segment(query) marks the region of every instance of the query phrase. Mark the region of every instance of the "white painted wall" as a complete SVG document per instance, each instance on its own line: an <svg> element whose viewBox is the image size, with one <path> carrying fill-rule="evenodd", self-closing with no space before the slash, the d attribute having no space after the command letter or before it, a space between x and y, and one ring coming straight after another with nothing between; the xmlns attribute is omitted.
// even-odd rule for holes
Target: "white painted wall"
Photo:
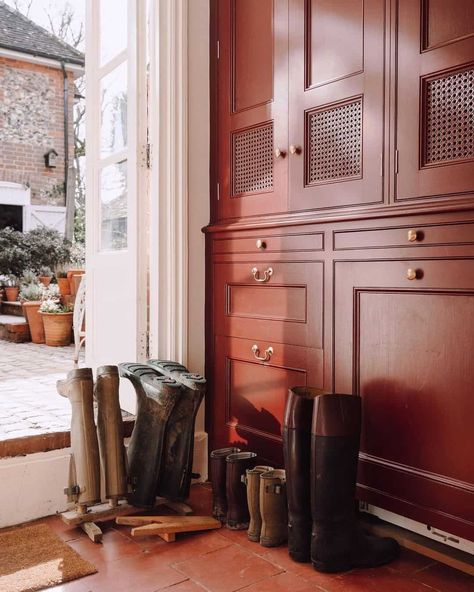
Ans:
<svg viewBox="0 0 474 592"><path fill-rule="evenodd" d="M209 223L210 210L209 201L210 125L209 66L209 0L188 0L188 90L189 94L188 117L189 134L188 139L188 172L189 178L188 199L189 223L188 230L189 252L188 279L189 291L188 314L188 366L190 370L204 373L205 349L205 239L201 229ZM198 416L196 426L196 431L204 431L204 404Z"/></svg>

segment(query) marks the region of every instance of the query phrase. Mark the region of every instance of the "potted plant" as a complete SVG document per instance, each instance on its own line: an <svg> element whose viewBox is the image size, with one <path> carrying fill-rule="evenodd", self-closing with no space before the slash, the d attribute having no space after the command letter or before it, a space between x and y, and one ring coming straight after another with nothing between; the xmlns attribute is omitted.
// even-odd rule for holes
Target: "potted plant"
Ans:
<svg viewBox="0 0 474 592"><path fill-rule="evenodd" d="M46 266L44 266L40 268L38 280L46 287L49 286L52 279L52 272L50 268Z"/></svg>
<svg viewBox="0 0 474 592"><path fill-rule="evenodd" d="M8 276L4 274L0 274L0 303L6 297L5 294L5 288L7 284L8 278Z"/></svg>
<svg viewBox="0 0 474 592"><path fill-rule="evenodd" d="M19 289L18 280L16 276L11 273L8 277L5 288L4 288L6 296L6 300L9 302L14 302L18 300Z"/></svg>
<svg viewBox="0 0 474 592"><path fill-rule="evenodd" d="M66 346L70 344L72 339L72 328L73 314L71 306L64 306L54 299L47 299L42 302L39 311L43 319L46 345L53 346Z"/></svg>
<svg viewBox="0 0 474 592"><path fill-rule="evenodd" d="M30 283L22 286L20 290L20 301L21 301L24 314L29 326L32 342L41 344L45 342L43 320L39 312L44 291L44 285L37 283Z"/></svg>
<svg viewBox="0 0 474 592"><path fill-rule="evenodd" d="M67 277L67 273L64 271L57 271L56 274L56 278L59 289L61 296L69 296L71 293L69 281Z"/></svg>

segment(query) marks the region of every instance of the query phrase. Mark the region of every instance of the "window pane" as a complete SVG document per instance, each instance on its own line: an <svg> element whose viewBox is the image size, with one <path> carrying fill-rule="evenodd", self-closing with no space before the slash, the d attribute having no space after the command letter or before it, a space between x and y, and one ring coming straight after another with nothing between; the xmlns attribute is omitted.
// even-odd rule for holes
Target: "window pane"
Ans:
<svg viewBox="0 0 474 592"><path fill-rule="evenodd" d="M127 161L122 162L104 167L101 172L100 181L101 219L101 250L118 250L127 248Z"/></svg>
<svg viewBox="0 0 474 592"><path fill-rule="evenodd" d="M128 21L127 8L128 0L100 0L100 44L101 66L109 61L127 47L127 19Z"/></svg>
<svg viewBox="0 0 474 592"><path fill-rule="evenodd" d="M118 151L126 147L127 143L127 62L125 62L102 79L101 84L101 156L103 157Z"/></svg>

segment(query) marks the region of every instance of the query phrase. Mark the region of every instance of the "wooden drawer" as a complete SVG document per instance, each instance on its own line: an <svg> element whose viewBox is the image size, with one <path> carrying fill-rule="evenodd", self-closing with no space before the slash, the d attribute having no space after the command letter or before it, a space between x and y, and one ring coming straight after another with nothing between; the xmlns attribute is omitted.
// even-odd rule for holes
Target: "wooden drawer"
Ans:
<svg viewBox="0 0 474 592"><path fill-rule="evenodd" d="M287 263L267 261L257 263L216 263L214 267L214 300L215 332L222 335L251 338L271 342L293 344L307 347L322 348L323 306L323 262Z"/></svg>
<svg viewBox="0 0 474 592"><path fill-rule="evenodd" d="M282 464L281 433L288 388L309 385L323 388L323 351L284 344L277 344L267 363L256 359L251 347L259 340L231 338L218 335L215 339L214 394L213 407L214 423L213 446L239 445L246 449L257 451L260 456L278 465ZM269 347L269 341L259 343L262 349Z"/></svg>
<svg viewBox="0 0 474 592"><path fill-rule="evenodd" d="M465 245L474 245L474 222L466 222L438 225L404 226L370 230L360 229L345 231L334 231L334 250L343 250L401 247L436 246Z"/></svg>
<svg viewBox="0 0 474 592"><path fill-rule="evenodd" d="M324 249L324 233L295 234L273 235L266 235L264 233L253 236L214 239L213 244L213 254L219 254L242 253L272 253L285 252L318 251Z"/></svg>

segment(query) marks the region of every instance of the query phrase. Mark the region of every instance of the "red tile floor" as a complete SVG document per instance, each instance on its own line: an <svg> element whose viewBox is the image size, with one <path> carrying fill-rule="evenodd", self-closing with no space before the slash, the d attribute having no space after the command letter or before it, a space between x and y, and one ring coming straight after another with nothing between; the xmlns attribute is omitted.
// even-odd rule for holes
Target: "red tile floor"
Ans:
<svg viewBox="0 0 474 592"><path fill-rule="evenodd" d="M171 592L233 592L238 590L244 592L466 592L474 592L474 578L409 551L404 551L396 562L382 568L351 571L343 574L331 575L318 573L309 565L295 563L289 559L286 547L268 549L247 540L246 533L223 529L200 534L178 535L176 543L167 543L156 537L134 540L130 536L130 528L109 523L103 525L104 535L102 544L93 544L82 531L64 525L58 516L43 520L64 540L98 568L98 573L48 590L58 592L154 592L160 590ZM197 514L211 514L211 493L207 485L193 487L190 503Z"/></svg>

